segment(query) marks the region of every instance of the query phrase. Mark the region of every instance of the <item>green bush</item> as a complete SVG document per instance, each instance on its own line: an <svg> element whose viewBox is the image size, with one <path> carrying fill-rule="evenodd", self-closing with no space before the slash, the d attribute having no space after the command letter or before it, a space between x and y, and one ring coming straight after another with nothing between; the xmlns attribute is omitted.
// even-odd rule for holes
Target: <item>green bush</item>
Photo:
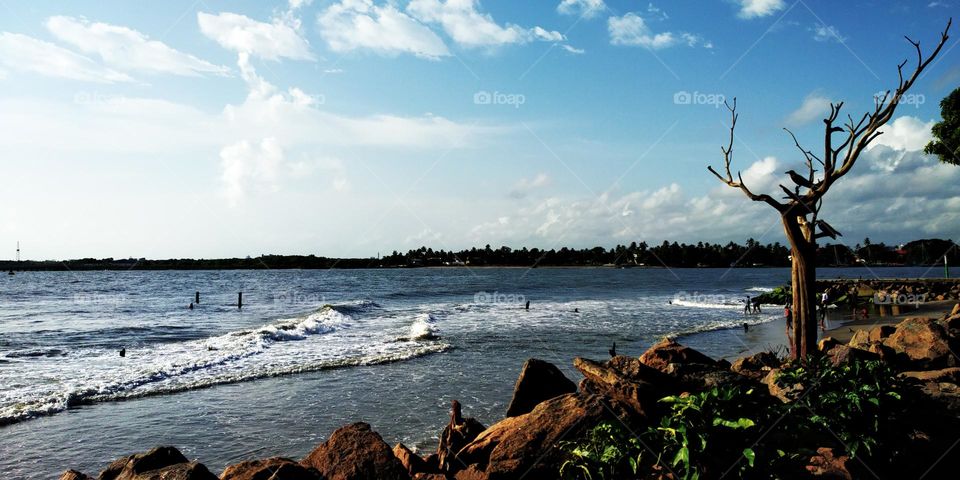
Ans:
<svg viewBox="0 0 960 480"><path fill-rule="evenodd" d="M857 361L835 367L824 357L784 367L776 380L782 386L800 385L798 397L787 405L768 395L765 387L721 386L697 393L665 397L659 401L666 408L658 424L649 426L634 436L623 427L607 422L598 425L579 441L561 443L568 457L559 470L563 479L613 479L642 478L651 471L668 471L685 480L725 476L729 478L776 478L798 472L818 447L831 447L852 457L859 455L869 457L872 464L890 463L895 456L910 387L885 363L878 361Z"/></svg>

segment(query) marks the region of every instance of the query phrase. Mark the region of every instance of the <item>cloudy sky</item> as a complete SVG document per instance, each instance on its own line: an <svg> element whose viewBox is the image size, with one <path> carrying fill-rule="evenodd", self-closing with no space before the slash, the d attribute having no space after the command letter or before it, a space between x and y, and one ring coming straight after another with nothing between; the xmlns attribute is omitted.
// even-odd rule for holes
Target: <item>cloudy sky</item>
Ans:
<svg viewBox="0 0 960 480"><path fill-rule="evenodd" d="M831 100L845 100L845 111L857 117L873 106L874 94L896 85L896 64L915 55L904 34L932 47L956 2L826 2L778 0L659 1L615 0L318 0L260 1L174 0L162 2L0 0L0 258L12 257L15 241L23 241L26 258L125 257L225 257L270 253L367 256L426 245L450 250L482 244L541 247L612 245L634 241L783 241L774 211L720 185L705 168L720 163L729 121L721 100L738 97L740 112L734 162L754 191L773 191L787 169L800 167L801 158L782 127L790 127L810 147L822 145L822 118ZM960 84L960 55L955 34L872 149L827 197L823 215L854 245L864 237L892 243L923 237L957 238L960 231L960 169L942 165L920 153L939 114L938 101Z"/></svg>

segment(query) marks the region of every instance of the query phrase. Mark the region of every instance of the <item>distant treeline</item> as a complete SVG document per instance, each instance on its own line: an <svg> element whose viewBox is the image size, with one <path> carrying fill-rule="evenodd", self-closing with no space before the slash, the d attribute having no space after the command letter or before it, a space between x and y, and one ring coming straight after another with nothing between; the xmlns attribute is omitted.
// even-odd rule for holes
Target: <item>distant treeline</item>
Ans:
<svg viewBox="0 0 960 480"><path fill-rule="evenodd" d="M618 245L613 248L597 247L586 249L567 248L544 250L536 248L513 249L506 247L494 249L489 246L454 252L423 247L403 253L395 252L381 258L330 258L311 255L265 255L253 258L211 259L170 259L166 260L94 258L59 261L0 261L1 270L174 270L268 269L399 268L445 266L511 266L534 267L569 266L654 267L786 267L790 265L789 248L779 243L763 244L750 239L743 245L731 242L724 245L699 242L695 244L667 242L651 247L645 242ZM896 265L929 265L942 264L944 255L948 255L950 264L957 265L960 260L960 251L952 241L936 239L916 240L901 246L888 246L882 243L874 244L865 239L852 248L838 244L823 245L818 252L818 266Z"/></svg>

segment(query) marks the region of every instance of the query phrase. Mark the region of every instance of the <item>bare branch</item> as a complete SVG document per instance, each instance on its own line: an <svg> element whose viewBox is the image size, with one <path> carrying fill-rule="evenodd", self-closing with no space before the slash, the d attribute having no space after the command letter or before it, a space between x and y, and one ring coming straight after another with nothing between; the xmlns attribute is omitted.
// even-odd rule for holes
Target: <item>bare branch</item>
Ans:
<svg viewBox="0 0 960 480"><path fill-rule="evenodd" d="M761 201L766 203L781 213L786 210L786 206L782 204L767 194L755 194L744 184L741 173L737 171L737 178L735 181L731 169L732 155L735 138L735 129L738 118L736 110L736 97L731 104L724 102L731 115L731 125L729 129L729 139L726 147L721 146L721 151L724 157L724 165L725 175L721 175L711 166L707 166L708 170L718 178L722 182L733 188L739 189L749 198L753 201Z"/></svg>

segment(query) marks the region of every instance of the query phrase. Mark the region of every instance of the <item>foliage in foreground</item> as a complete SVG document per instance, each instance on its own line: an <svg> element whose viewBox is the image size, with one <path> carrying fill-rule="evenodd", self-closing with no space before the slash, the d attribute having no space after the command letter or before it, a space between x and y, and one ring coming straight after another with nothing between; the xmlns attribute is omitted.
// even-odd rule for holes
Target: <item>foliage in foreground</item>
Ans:
<svg viewBox="0 0 960 480"><path fill-rule="evenodd" d="M563 479L622 479L645 478L656 472L670 472L681 479L718 478L777 478L786 473L802 471L804 464L818 447L830 447L851 457L864 456L877 465L894 461L904 427L905 397L909 388L885 363L878 361L854 361L847 365L833 366L825 358L818 358L784 368L776 381L797 394L793 402L785 404L767 395L765 387L721 386L699 393L664 397L659 403L665 408L659 424L650 426L634 435L619 424L607 422L596 425L582 440L560 444L568 456L559 471Z"/></svg>

